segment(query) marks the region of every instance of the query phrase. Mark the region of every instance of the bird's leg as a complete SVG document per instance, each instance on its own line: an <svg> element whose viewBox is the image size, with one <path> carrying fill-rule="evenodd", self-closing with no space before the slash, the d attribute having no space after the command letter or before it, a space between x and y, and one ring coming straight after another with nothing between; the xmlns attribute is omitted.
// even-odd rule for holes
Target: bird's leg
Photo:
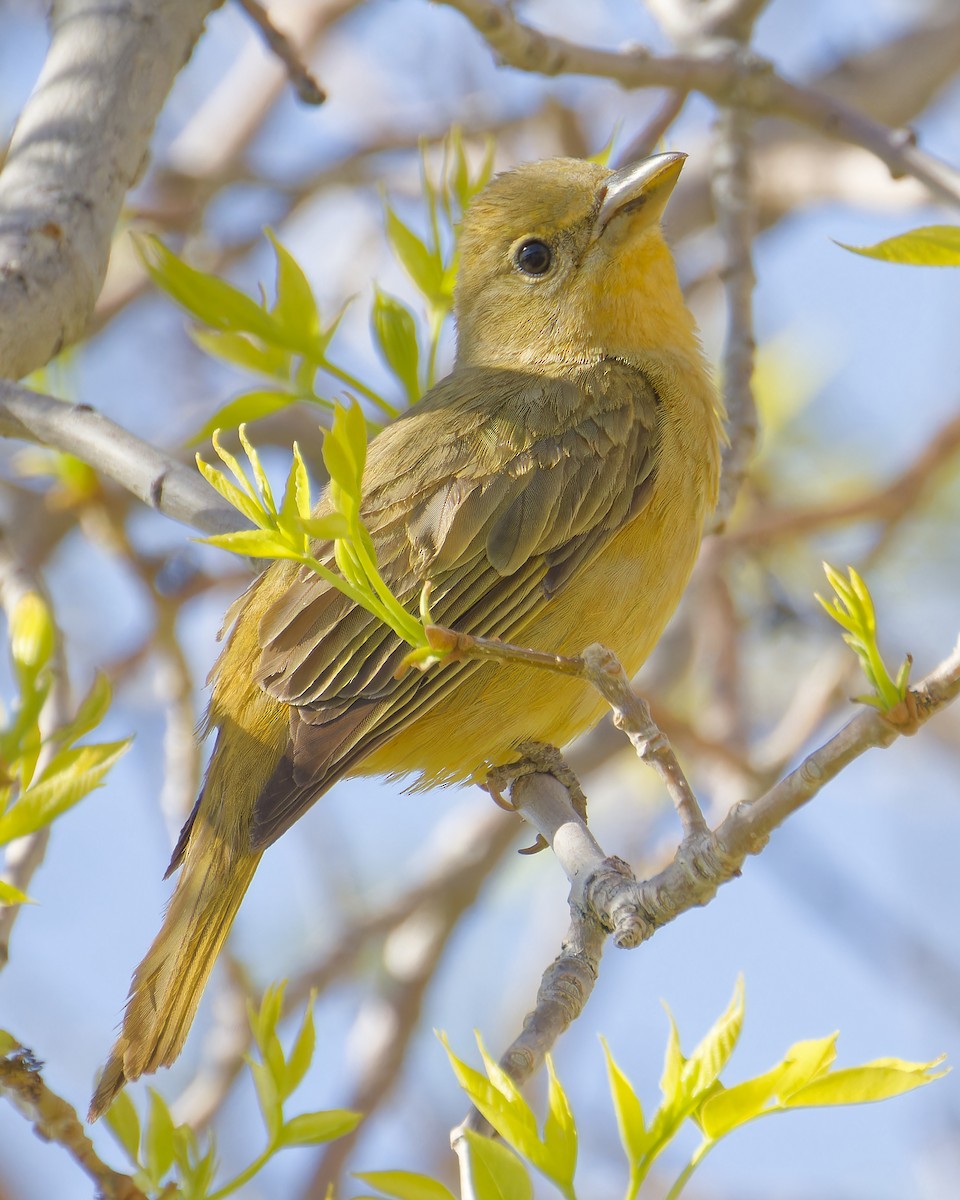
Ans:
<svg viewBox="0 0 960 1200"><path fill-rule="evenodd" d="M535 774L551 775L566 788L575 812L586 822L586 798L578 779L557 748L549 744L531 740L525 740L517 743L517 750L523 757L512 763L492 768L488 772L484 786L498 805L510 811L516 811L516 806L504 794L518 779ZM539 833L533 844L520 850L520 854L534 854L548 847L548 841Z"/></svg>

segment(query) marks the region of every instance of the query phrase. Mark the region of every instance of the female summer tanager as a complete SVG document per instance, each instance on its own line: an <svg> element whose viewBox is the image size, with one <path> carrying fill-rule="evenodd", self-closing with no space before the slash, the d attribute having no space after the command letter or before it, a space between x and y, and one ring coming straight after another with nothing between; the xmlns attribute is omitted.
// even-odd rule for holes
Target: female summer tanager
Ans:
<svg viewBox="0 0 960 1200"><path fill-rule="evenodd" d="M428 580L435 622L568 655L597 640L613 647L630 673L639 668L660 635L687 582L719 481L719 424L716 398L658 221L685 158L668 152L616 172L580 160L558 159L526 165L496 177L473 202L463 220L455 307L459 344L454 371L369 446L361 507L387 584L412 609ZM231 634L217 665L208 721L218 736L201 795L178 841L169 870L183 867L160 933L135 974L123 1026L93 1099L90 1116L99 1116L126 1082L174 1061L182 1047L208 976L264 850L342 776L419 774L416 786L483 779L490 766L511 762L522 739L562 745L596 721L604 705L585 683L563 677L540 678L521 666L459 662L394 677L406 648L393 632L315 575L290 562L276 562L238 603Z"/></svg>

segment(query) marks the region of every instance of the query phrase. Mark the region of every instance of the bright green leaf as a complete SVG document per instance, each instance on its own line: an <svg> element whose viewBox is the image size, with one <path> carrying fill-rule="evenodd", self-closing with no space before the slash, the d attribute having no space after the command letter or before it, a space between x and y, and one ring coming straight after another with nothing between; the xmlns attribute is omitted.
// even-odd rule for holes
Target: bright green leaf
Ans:
<svg viewBox="0 0 960 1200"><path fill-rule="evenodd" d="M39 781L23 792L17 802L0 817L0 844L36 831L48 824L70 808L96 787L114 764L130 745L131 738L116 742L70 748L58 753L44 771Z"/></svg>
<svg viewBox="0 0 960 1200"><path fill-rule="evenodd" d="M737 1127L761 1114L767 1107L776 1092L777 1082L781 1070L779 1066L759 1076L728 1088L720 1089L706 1098L698 1113L698 1122L705 1136L715 1141Z"/></svg>
<svg viewBox="0 0 960 1200"><path fill-rule="evenodd" d="M924 266L960 266L960 226L933 225L919 228L881 241L869 246L854 246L839 242L840 247L857 254L882 261L902 264Z"/></svg>
<svg viewBox="0 0 960 1200"><path fill-rule="evenodd" d="M649 1144L641 1103L632 1085L616 1063L605 1040L602 1040L608 1074L609 1085L621 1141L625 1152L632 1165L638 1163L646 1152Z"/></svg>
<svg viewBox="0 0 960 1200"><path fill-rule="evenodd" d="M355 1177L394 1200L455 1200L454 1196L444 1185L423 1175L399 1170L389 1170L357 1173Z"/></svg>
<svg viewBox="0 0 960 1200"><path fill-rule="evenodd" d="M155 1182L160 1183L169 1170L174 1161L174 1126L171 1114L164 1100L154 1089L149 1088L150 1108L148 1124L145 1135L143 1150L143 1164Z"/></svg>
<svg viewBox="0 0 960 1200"><path fill-rule="evenodd" d="M252 340L249 335L235 332L194 327L189 331L192 340L206 353L245 371L286 382L290 376L291 362L294 352L284 347Z"/></svg>
<svg viewBox="0 0 960 1200"><path fill-rule="evenodd" d="M278 325L263 308L241 291L218 277L190 267L157 239L152 237L135 239L143 261L154 282L194 317L215 329L252 333L268 342L278 342Z"/></svg>
<svg viewBox="0 0 960 1200"><path fill-rule="evenodd" d="M524 1165L510 1149L498 1142L470 1131L465 1131L464 1135L468 1142L470 1176L474 1186L476 1200L532 1200L533 1194L532 1184Z"/></svg>
<svg viewBox="0 0 960 1200"><path fill-rule="evenodd" d="M33 678L51 658L54 650L56 634L49 608L41 596L36 591L28 591L23 594L15 605L9 621L10 652L20 675Z"/></svg>
<svg viewBox="0 0 960 1200"><path fill-rule="evenodd" d="M659 1084L665 1107L681 1103L680 1088L682 1073L686 1060L681 1051L678 1031L672 1014L664 1003L669 1023L669 1031L664 1060L664 1065Z"/></svg>
<svg viewBox="0 0 960 1200"><path fill-rule="evenodd" d="M271 231L267 230L267 236L273 246L277 261L276 291L278 297L271 313L291 340L297 343L303 353L315 355L320 332L320 318L313 292L304 272L296 260Z"/></svg>
<svg viewBox="0 0 960 1200"><path fill-rule="evenodd" d="M684 1103L701 1095L716 1081L737 1043L741 1032L744 1014L744 988L743 977L739 976L732 997L728 1006L701 1041L683 1066L681 1087Z"/></svg>
<svg viewBox="0 0 960 1200"><path fill-rule="evenodd" d="M376 289L371 319L376 346L384 361L405 390L408 402L413 405L420 397L421 391L419 379L419 349L415 320L409 308L396 298L378 289Z"/></svg>
<svg viewBox="0 0 960 1200"><path fill-rule="evenodd" d="M386 230L388 239L394 252L416 286L430 301L443 297L443 265L438 254L432 250L388 207L386 213Z"/></svg>
<svg viewBox="0 0 960 1200"><path fill-rule="evenodd" d="M265 1126L271 1142L279 1137L283 1122L282 1103L273 1074L265 1063L248 1060L248 1064L253 1077Z"/></svg>
<svg viewBox="0 0 960 1200"><path fill-rule="evenodd" d="M0 879L0 906L8 906L29 903L33 903L27 894L7 881Z"/></svg>
<svg viewBox="0 0 960 1200"><path fill-rule="evenodd" d="M90 689L80 704L72 720L58 730L58 739L63 746L71 745L96 727L101 721L108 711L112 696L110 681L105 674L98 672L95 676Z"/></svg>
<svg viewBox="0 0 960 1200"><path fill-rule="evenodd" d="M213 535L196 540L231 552L253 558L279 558L300 559L299 550L283 539L281 535L265 530L244 530L232 533Z"/></svg>
<svg viewBox="0 0 960 1200"><path fill-rule="evenodd" d="M947 1072L933 1070L943 1061L942 1057L925 1064L906 1064L902 1067L870 1064L832 1071L793 1093L784 1103L785 1108L858 1104L884 1100L923 1086ZM886 1063L897 1060L881 1060Z"/></svg>
<svg viewBox="0 0 960 1200"><path fill-rule="evenodd" d="M791 1045L777 1069L776 1094L782 1099L786 1099L793 1093L819 1077L829 1070L836 1058L836 1046L838 1032L826 1037L801 1041Z"/></svg>
<svg viewBox="0 0 960 1200"><path fill-rule="evenodd" d="M551 1057L547 1054L546 1061L548 1076L548 1105L544 1128L543 1142L550 1167L548 1175L561 1189L572 1190L577 1158L577 1134L575 1121L566 1095L556 1075Z"/></svg>
<svg viewBox="0 0 960 1200"><path fill-rule="evenodd" d="M136 1106L126 1092L120 1092L103 1117L110 1131L119 1142L134 1166L140 1165L140 1122Z"/></svg>
<svg viewBox="0 0 960 1200"><path fill-rule="evenodd" d="M312 538L324 541L330 541L349 536L350 530L349 524L344 516L340 513L331 513L321 517L305 519L300 522L301 528Z"/></svg>
<svg viewBox="0 0 960 1200"><path fill-rule="evenodd" d="M280 1132L280 1144L285 1146L318 1144L339 1138L353 1131L362 1119L362 1114L345 1110L331 1110L301 1114L286 1121Z"/></svg>
<svg viewBox="0 0 960 1200"><path fill-rule="evenodd" d="M304 1013L304 1017L287 1060L285 1091L286 1095L290 1095L302 1081L311 1063L315 1047L315 1031L313 1015L313 1008L316 998L316 989L310 993Z"/></svg>
<svg viewBox="0 0 960 1200"><path fill-rule="evenodd" d="M189 441L190 446L208 441L217 430L235 431L241 424L249 424L268 417L291 406L297 398L291 393L273 389L260 389L243 393L217 410L216 412Z"/></svg>

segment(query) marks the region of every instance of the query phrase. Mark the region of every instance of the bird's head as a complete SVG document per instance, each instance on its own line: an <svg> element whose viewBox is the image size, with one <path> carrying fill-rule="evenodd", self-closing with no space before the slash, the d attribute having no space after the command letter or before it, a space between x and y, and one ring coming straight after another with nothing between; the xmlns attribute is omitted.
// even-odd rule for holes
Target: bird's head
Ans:
<svg viewBox="0 0 960 1200"><path fill-rule="evenodd" d="M696 353L696 332L679 290L673 260L660 232L659 219L679 175L686 155L664 152L616 172L580 159L551 159L524 165L495 177L473 201L463 220L456 299L458 363L535 370L546 373L606 356L632 358L673 345Z"/></svg>

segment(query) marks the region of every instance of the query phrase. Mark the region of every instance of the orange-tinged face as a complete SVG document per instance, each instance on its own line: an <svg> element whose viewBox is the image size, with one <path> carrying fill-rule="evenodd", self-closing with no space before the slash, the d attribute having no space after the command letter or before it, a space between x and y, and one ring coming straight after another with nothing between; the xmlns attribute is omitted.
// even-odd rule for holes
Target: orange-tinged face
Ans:
<svg viewBox="0 0 960 1200"><path fill-rule="evenodd" d="M698 354L696 332L681 297L672 259L657 223L679 174L684 156L664 153L618 172L580 160L556 159L530 164L494 179L472 204L463 222L456 307L459 335L458 363L533 369L546 373L609 355L631 360L667 345L682 353Z"/></svg>

